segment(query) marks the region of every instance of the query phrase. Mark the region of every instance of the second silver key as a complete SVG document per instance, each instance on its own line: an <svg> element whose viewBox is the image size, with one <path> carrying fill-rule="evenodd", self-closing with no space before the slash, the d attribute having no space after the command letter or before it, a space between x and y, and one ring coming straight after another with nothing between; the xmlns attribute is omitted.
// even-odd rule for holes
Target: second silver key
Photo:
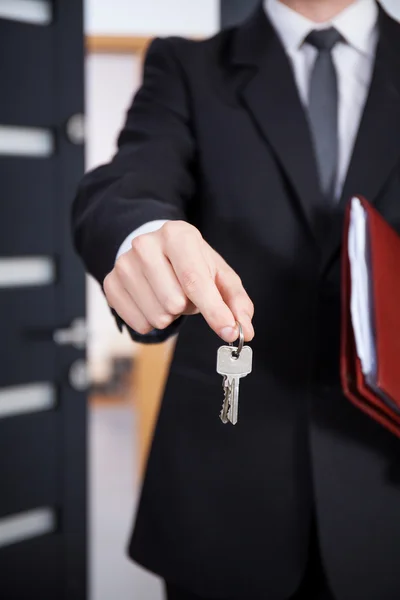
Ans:
<svg viewBox="0 0 400 600"><path fill-rule="evenodd" d="M228 420L235 425L238 420L239 380L252 372L252 349L248 346L244 346L238 356L235 348L230 346L223 346L218 349L217 369L218 373L225 376L231 386L231 399L228 414Z"/></svg>

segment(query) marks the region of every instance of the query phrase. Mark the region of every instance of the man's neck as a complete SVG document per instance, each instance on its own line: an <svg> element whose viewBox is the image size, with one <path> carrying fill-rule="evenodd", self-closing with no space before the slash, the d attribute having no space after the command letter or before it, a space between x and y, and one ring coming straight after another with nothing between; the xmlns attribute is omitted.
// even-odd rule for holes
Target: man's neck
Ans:
<svg viewBox="0 0 400 600"><path fill-rule="evenodd" d="M332 19L357 0L280 0L281 2L305 17L314 22L319 23L329 21Z"/></svg>

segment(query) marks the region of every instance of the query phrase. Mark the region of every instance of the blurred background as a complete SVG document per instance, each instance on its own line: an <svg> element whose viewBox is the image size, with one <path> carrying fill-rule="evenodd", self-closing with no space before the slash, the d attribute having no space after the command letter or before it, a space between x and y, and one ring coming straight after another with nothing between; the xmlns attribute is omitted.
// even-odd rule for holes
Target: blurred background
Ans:
<svg viewBox="0 0 400 600"><path fill-rule="evenodd" d="M161 586L157 578L129 562L125 553L174 340L158 346L139 346L118 331L98 284L85 275L70 241L69 213L76 185L84 171L108 161L115 151L116 139L133 96L141 82L143 57L153 36L179 35L200 39L243 19L258 3L254 0L0 0L0 191L0 331L2 335L0 377L0 599L21 599L162 600ZM387 9L400 20L400 0L385 0Z"/></svg>

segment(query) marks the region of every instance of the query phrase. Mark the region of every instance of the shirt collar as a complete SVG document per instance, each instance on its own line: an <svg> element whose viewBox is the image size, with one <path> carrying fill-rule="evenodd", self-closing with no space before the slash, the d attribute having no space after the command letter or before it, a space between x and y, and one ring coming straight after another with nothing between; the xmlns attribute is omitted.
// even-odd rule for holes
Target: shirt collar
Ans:
<svg viewBox="0 0 400 600"><path fill-rule="evenodd" d="M323 29L333 26L339 31L347 43L363 54L370 54L373 37L377 27L379 10L375 0L357 0L329 22L321 23L315 23L287 6L278 0L264 0L265 9L287 52L292 52L299 49L310 32L315 29Z"/></svg>

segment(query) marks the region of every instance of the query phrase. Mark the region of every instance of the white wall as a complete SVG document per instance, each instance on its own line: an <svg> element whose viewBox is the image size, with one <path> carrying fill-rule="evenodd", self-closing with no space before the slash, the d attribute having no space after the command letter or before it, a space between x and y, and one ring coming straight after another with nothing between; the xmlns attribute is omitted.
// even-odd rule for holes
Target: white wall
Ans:
<svg viewBox="0 0 400 600"><path fill-rule="evenodd" d="M85 0L85 24L86 32L90 34L125 35L164 35L205 36L214 34L219 29L219 0ZM381 0L382 3L392 15L400 20L400 0Z"/></svg>
<svg viewBox="0 0 400 600"><path fill-rule="evenodd" d="M128 55L89 54L86 58L85 68L87 131L85 165L87 170L109 161L115 152L117 136L122 127L126 111L131 102L134 91L139 85L141 78L141 65L139 57ZM88 361L91 379L99 382L109 376L110 358L121 355L133 356L135 348L128 334L120 334L98 283L89 277L87 281L87 318L90 335L88 346Z"/></svg>
<svg viewBox="0 0 400 600"><path fill-rule="evenodd" d="M104 34L109 35L162 35L203 36L214 34L219 28L219 0L85 0L85 32L92 35Z"/></svg>

